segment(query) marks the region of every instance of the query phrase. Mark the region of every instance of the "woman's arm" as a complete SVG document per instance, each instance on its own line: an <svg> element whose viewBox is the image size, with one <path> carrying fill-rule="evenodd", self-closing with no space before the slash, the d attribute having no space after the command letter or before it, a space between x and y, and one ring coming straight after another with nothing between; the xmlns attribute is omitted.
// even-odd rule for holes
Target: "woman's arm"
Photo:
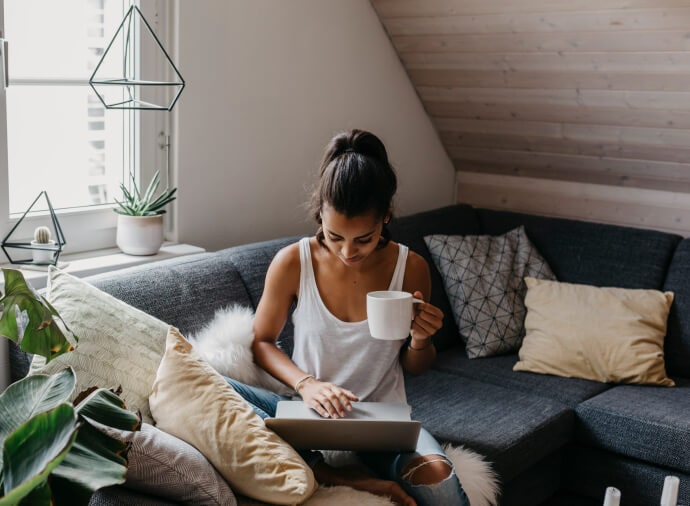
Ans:
<svg viewBox="0 0 690 506"><path fill-rule="evenodd" d="M285 384L297 391L303 399L305 403L324 417L334 417L344 416L351 407L351 401L357 401L358 397L353 393L334 384L320 381L308 372L300 369L277 345L277 338L287 320L290 307L296 299L299 290L300 270L299 244L294 244L281 250L270 264L267 274L263 294L257 308L254 321L254 337L252 348L255 363Z"/></svg>
<svg viewBox="0 0 690 506"><path fill-rule="evenodd" d="M291 388L308 373L300 370L284 352L277 347L277 339L287 320L290 307L296 299L299 286L300 269L298 244L293 244L279 251L271 263L267 272L263 294L259 302L254 319L254 339L252 345L254 361L262 368Z"/></svg>
<svg viewBox="0 0 690 506"><path fill-rule="evenodd" d="M427 371L434 362L436 355L436 350L431 338L442 326L443 314L441 310L427 302L415 305L415 317L412 324L410 344L402 351L401 362L404 369L411 374L418 375ZM415 297L427 300L431 292L431 286L429 268L427 262L419 255L410 251L407 264L403 289L413 293Z"/></svg>

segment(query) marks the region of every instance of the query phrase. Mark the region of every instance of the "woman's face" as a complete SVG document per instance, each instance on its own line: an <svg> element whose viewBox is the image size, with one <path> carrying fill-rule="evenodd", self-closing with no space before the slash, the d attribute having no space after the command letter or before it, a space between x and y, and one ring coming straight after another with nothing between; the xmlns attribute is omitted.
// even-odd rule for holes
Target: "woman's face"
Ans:
<svg viewBox="0 0 690 506"><path fill-rule="evenodd" d="M324 237L324 242L327 248L341 260L346 266L358 266L377 248L383 227L383 220L376 218L373 212L353 217L348 217L334 210L331 206L324 204L321 212L322 226Z"/></svg>

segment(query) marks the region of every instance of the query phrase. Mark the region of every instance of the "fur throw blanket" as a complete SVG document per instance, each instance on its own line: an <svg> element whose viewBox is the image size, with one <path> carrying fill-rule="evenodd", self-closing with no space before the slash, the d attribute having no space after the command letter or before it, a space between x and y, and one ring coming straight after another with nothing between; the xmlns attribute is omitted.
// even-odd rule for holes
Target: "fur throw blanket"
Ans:
<svg viewBox="0 0 690 506"><path fill-rule="evenodd" d="M188 337L197 352L219 373L247 384L259 386L283 395L291 395L292 391L260 368L254 363L251 348L253 337L253 309L239 306L233 306L217 311L214 318L200 332ZM454 447L447 445L444 449L454 466L472 506L491 506L496 504L499 491L498 479L490 464L478 454L460 446ZM357 504L361 506L392 506L392 502L385 498L344 487L321 487L303 506L337 506L345 504ZM335 466L351 464L356 457L350 452L324 452L326 460ZM240 498L239 506L259 506L263 504L246 498Z"/></svg>

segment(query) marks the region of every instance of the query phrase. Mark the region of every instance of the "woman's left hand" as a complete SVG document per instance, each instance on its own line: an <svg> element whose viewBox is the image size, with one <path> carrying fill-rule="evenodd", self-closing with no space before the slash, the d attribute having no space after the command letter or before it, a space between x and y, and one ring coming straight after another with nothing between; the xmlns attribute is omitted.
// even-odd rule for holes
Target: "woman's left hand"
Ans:
<svg viewBox="0 0 690 506"><path fill-rule="evenodd" d="M415 304L415 316L412 323L411 332L412 341L425 342L433 336L442 326L443 318L444 314L439 308L427 302ZM414 291L413 297L423 300L423 294L419 291Z"/></svg>

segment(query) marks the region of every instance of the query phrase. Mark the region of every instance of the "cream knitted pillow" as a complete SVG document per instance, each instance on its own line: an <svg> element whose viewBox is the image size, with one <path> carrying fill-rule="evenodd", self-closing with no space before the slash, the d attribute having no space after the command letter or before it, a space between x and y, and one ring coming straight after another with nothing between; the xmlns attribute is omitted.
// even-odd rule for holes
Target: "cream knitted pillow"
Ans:
<svg viewBox="0 0 690 506"><path fill-rule="evenodd" d="M46 365L44 357L34 356L29 374L43 373L48 375L70 366L75 370L77 381L75 395L90 387L116 388L122 386L122 397L129 410L141 410L143 421L152 424L148 398L153 380L164 351L168 325L161 321L123 302L87 283L51 266L49 273L47 298L79 339L76 349L52 360Z"/></svg>

